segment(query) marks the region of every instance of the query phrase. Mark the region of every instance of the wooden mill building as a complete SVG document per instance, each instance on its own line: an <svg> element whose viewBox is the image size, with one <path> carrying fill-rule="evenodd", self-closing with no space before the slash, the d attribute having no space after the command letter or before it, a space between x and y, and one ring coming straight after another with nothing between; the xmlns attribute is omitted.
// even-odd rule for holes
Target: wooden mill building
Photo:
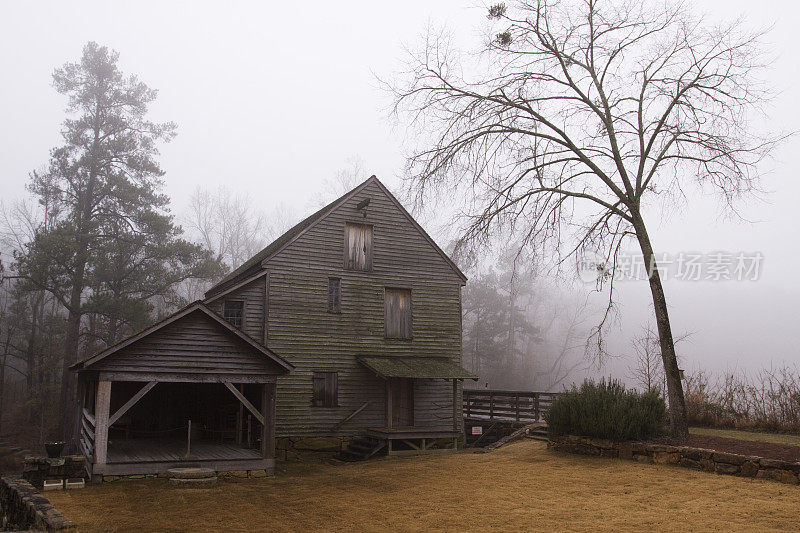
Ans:
<svg viewBox="0 0 800 533"><path fill-rule="evenodd" d="M158 472L179 464L200 462L217 470L273 470L276 459L306 448L341 447L343 442L367 436L365 456L380 450L417 453L430 448L455 446L462 432L461 381L476 377L461 367L461 290L467 278L375 176L305 219L212 287L201 300L143 331L77 364L81 394L80 447L93 465L93 473L107 475Z"/></svg>

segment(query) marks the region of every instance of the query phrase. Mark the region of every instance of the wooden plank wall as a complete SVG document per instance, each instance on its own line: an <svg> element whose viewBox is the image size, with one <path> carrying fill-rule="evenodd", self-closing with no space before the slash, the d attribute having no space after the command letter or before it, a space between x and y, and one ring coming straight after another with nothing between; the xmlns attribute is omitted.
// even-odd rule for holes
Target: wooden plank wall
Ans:
<svg viewBox="0 0 800 533"><path fill-rule="evenodd" d="M226 299L233 300L240 300L244 302L244 313L242 330L251 337L259 342L263 342L264 323L263 319L264 305L265 278L261 277L240 288L230 292L230 293L209 303L208 307L221 316L223 315L223 304Z"/></svg>
<svg viewBox="0 0 800 533"><path fill-rule="evenodd" d="M370 402L368 408L346 423L338 433L353 433L358 427L383 426L385 421L385 390L383 380L376 377L357 362L356 356L394 355L447 357L460 363L461 345L460 277L373 182L268 262L269 286L268 346L296 367L292 374L278 378L277 405L277 432L278 436L331 434L331 428L366 401ZM415 424L422 426L452 426L452 409L452 385L446 380L417 381L418 396ZM384 333L384 287L408 288L412 290L413 340L386 339ZM345 228L347 221L373 225L373 270L364 272L343 269L343 253ZM339 408L323 408L311 406L313 371L339 371ZM341 277L341 313L327 313L328 277ZM371 200L364 217L354 206L366 198ZM255 299L258 288L249 288Z"/></svg>
<svg viewBox="0 0 800 533"><path fill-rule="evenodd" d="M267 360L242 341L234 338L200 311L196 311L119 351L96 365L97 371L111 373L135 373L148 376L147 381L169 381L168 376L190 373L193 377L205 375L214 380L219 376L228 377L235 381L238 377L269 376L276 374L275 363Z"/></svg>

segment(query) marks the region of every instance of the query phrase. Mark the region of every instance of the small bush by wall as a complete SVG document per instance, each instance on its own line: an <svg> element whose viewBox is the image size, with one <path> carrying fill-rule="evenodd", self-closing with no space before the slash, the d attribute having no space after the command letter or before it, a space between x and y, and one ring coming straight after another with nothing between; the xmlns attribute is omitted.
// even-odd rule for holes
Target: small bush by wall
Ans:
<svg viewBox="0 0 800 533"><path fill-rule="evenodd" d="M609 380L596 383L587 379L580 388L574 387L560 395L553 403L545 418L552 435L578 435L618 441L639 440L646 440L659 434L663 431L666 409L664 401L656 391L642 393L626 389L619 381Z"/></svg>

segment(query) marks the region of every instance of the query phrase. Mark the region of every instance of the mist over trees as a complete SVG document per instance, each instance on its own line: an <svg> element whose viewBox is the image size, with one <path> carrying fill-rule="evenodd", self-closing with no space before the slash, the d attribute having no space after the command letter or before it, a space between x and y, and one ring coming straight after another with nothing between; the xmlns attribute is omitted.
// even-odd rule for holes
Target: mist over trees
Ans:
<svg viewBox="0 0 800 533"><path fill-rule="evenodd" d="M476 51L464 53L445 31L429 30L418 50L410 52L403 71L385 86L394 98L394 111L412 128L414 141L406 168L410 188L422 202L432 190L465 193L461 247L483 247L499 234L522 236L521 245L564 262L584 253L600 254L598 288L610 291L607 315L595 326L593 348L598 358L606 355L604 338L613 306L613 274L621 246L631 240L639 246L647 271L667 385L671 433L677 437L687 437L686 409L656 247L649 232L655 210L686 200L689 189L714 194L728 206L757 189L758 165L780 138L756 136L748 120L769 95L757 78L763 64L759 33L746 30L740 21L715 27L695 16L684 2L536 1L493 4L488 10L487 38Z"/></svg>
<svg viewBox="0 0 800 533"><path fill-rule="evenodd" d="M505 247L466 271L471 278L462 291L463 329L462 364L482 378L477 386L498 389L551 391L560 391L564 386L580 380L580 375L591 365L585 356L585 345L590 329L591 309L582 295L572 287L557 284L553 279L540 275L538 265L529 259L517 256L514 244Z"/></svg>
<svg viewBox="0 0 800 533"><path fill-rule="evenodd" d="M30 174L28 185L31 200L4 206L4 246L13 253L13 261L3 276L0 297L2 311L3 365L25 376L28 421L39 420L44 437L69 437L73 428L68 409L74 404L75 376L67 368L84 357L135 332L184 303L176 289L188 279L210 280L221 276L226 268L210 251L183 238L169 210L169 198L161 192L163 171L157 160L159 143L168 142L175 134L175 124L150 122L147 117L148 106L156 99L156 91L118 69L118 53L90 41L84 48L81 59L54 70L53 87L68 99L67 116L62 125L63 144L51 150L48 165Z"/></svg>

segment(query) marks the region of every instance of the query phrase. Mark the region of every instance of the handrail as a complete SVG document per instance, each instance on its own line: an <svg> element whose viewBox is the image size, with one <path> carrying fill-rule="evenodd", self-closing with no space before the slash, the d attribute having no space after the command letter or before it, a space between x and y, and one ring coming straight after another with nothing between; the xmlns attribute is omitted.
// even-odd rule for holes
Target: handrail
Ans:
<svg viewBox="0 0 800 533"><path fill-rule="evenodd" d="M501 390L478 389L463 389L463 412L465 417L493 420L512 420L517 422L530 421L539 422L548 411L552 402L560 393L552 392Z"/></svg>
<svg viewBox="0 0 800 533"><path fill-rule="evenodd" d="M89 413L89 411L85 408L83 408L82 411L83 416L86 421L94 428L96 427L95 417Z"/></svg>
<svg viewBox="0 0 800 533"><path fill-rule="evenodd" d="M361 412L368 406L370 402L366 402L363 404L347 416L332 427L332 430L337 430L343 426L347 422L353 418Z"/></svg>

